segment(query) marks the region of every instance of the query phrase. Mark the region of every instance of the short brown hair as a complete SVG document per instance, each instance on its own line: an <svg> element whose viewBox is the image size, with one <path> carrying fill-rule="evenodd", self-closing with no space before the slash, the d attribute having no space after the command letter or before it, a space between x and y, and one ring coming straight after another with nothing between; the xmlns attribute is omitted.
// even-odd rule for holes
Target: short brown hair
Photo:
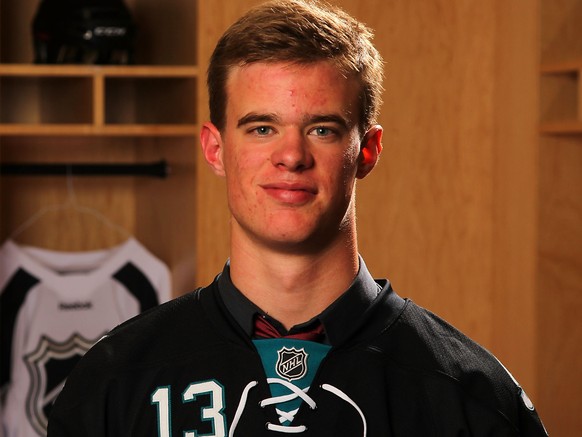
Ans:
<svg viewBox="0 0 582 437"><path fill-rule="evenodd" d="M362 86L360 94L360 121L359 125L363 132L376 122L381 102L383 71L382 57L372 43L373 33L369 28L339 8L313 0L273 0L251 9L228 29L219 40L211 57L207 75L207 80L211 122L221 130L226 126L226 105L227 101L226 82L231 68L258 62L286 62L305 64L328 60L334 63L345 76L353 74L358 78Z"/></svg>

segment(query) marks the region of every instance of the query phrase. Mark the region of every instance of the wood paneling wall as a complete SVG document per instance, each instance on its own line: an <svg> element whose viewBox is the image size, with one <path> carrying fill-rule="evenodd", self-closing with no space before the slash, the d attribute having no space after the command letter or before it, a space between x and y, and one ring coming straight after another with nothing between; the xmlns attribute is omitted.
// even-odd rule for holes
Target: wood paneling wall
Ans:
<svg viewBox="0 0 582 437"><path fill-rule="evenodd" d="M537 359L539 370L539 407L547 414L546 423L551 433L557 436L577 436L582 425L579 397L582 392L582 325L580 317L582 309L582 145L579 138L545 138L540 145L540 228L538 270L539 302L538 308L539 348Z"/></svg>
<svg viewBox="0 0 582 437"><path fill-rule="evenodd" d="M582 325L580 318L582 307L582 135L542 135L538 144L539 166L539 227L537 271L538 302L537 309L538 330L539 406L545 415L544 419L551 434L558 436L578 436L582 427L579 398L582 393ZM541 0L541 46L540 51L542 64L582 60L582 2L578 0ZM567 120L580 122L582 118L581 78L579 74L543 75L542 80L541 108L540 115L543 121Z"/></svg>

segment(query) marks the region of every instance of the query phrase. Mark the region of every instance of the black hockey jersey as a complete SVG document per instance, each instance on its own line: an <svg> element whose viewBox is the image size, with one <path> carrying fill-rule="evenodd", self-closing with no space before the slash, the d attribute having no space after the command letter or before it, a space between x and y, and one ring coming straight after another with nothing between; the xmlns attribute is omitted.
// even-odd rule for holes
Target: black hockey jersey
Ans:
<svg viewBox="0 0 582 437"><path fill-rule="evenodd" d="M235 320L222 301L216 280L209 286L177 299L130 320L114 330L91 350L69 378L53 409L48 432L49 437L117 437L274 436L289 433L312 437L351 436L387 437L392 436L546 436L545 431L533 407L522 390L495 357L439 318L393 292L388 281L378 281L381 290L368 311L353 321L349 336L340 343L331 346L278 339L269 344L254 342ZM306 387L294 383L307 377ZM295 407L281 408L286 402L295 402ZM315 356L316 371L309 370Z"/></svg>

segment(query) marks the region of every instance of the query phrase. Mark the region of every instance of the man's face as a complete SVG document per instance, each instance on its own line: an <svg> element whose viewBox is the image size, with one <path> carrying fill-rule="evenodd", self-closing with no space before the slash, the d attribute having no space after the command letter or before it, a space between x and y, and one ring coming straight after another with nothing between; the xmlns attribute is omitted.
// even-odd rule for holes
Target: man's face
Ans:
<svg viewBox="0 0 582 437"><path fill-rule="evenodd" d="M337 240L341 232L348 232L354 228L354 198L355 178L360 175L362 156L360 149L361 140L358 128L358 102L359 86L356 78L344 78L332 64L325 61L301 66L279 63L256 63L232 69L227 82L226 126L220 134L220 152L216 155L220 169L217 173L226 175L229 206L233 217L232 229L233 237L243 237L258 243L290 251L320 248Z"/></svg>

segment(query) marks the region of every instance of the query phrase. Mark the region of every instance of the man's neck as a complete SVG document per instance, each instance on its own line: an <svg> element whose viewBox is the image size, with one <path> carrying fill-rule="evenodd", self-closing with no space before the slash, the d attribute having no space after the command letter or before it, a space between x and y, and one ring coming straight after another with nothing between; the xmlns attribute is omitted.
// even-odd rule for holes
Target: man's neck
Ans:
<svg viewBox="0 0 582 437"><path fill-rule="evenodd" d="M307 321L323 311L349 287L357 274L358 268L358 257L356 244L339 243L317 253L302 254L282 252L250 244L242 244L235 238L231 246L230 269L231 278L235 286L249 299L267 313L276 319L288 329L297 324Z"/></svg>

